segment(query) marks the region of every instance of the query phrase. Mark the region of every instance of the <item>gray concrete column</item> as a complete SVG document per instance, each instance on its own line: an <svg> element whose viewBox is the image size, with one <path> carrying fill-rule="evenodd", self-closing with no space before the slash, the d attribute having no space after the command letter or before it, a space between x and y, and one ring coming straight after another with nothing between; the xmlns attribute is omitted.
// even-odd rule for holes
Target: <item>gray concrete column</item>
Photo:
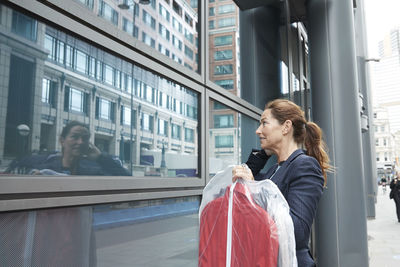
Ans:
<svg viewBox="0 0 400 267"><path fill-rule="evenodd" d="M365 191L367 217L371 218L375 218L375 204L377 189L375 146L374 138L373 125L372 96L369 81L369 72L366 64L367 50L366 46L367 42L367 38L365 24L364 0L359 0L355 12L356 42L358 69L358 77L360 93L363 95L364 105L363 115L367 116L369 129L363 132L362 137L363 158L365 186L366 192Z"/></svg>
<svg viewBox="0 0 400 267"><path fill-rule="evenodd" d="M136 131L135 142L132 142L133 137L131 134L131 160L132 158L131 162L136 165L140 165L140 156L141 128L141 122L140 124L141 118L141 107L139 106L136 111ZM131 164L131 171L133 167Z"/></svg>
<svg viewBox="0 0 400 267"><path fill-rule="evenodd" d="M265 6L243 11L240 11L240 48L241 54L240 58L241 70L241 98L247 101L261 109L264 109L266 103L271 100L279 97L280 89L280 47L279 24L280 12L278 8Z"/></svg>
<svg viewBox="0 0 400 267"><path fill-rule="evenodd" d="M59 136L61 136L61 133L64 126L64 109L65 87L65 83L66 77L64 73L62 73L58 79L57 86L57 93L56 114L56 119L54 123L55 131L55 135L56 135L54 144L55 150L61 151L61 145L59 142Z"/></svg>
<svg viewBox="0 0 400 267"><path fill-rule="evenodd" d="M159 135L158 134L159 130L158 129L158 118L159 120L158 112L156 111L153 116L153 134L152 149L157 149L158 143L157 145Z"/></svg>
<svg viewBox="0 0 400 267"><path fill-rule="evenodd" d="M9 162L3 162L4 149L5 145L6 122L8 103L9 84L11 52L12 51L11 47L4 45L2 42L0 45L0 76L2 77L2 81L0 84L0 143L0 161L3 161L0 165L4 164L5 167ZM0 12L5 12L0 10Z"/></svg>
<svg viewBox="0 0 400 267"><path fill-rule="evenodd" d="M335 173L328 175L328 183L320 202L315 223L316 234L315 239L316 254L318 266L331 267L368 266L368 255L365 200L364 191L364 176L362 158L359 100L354 22L352 1L322 0L308 0L307 5L311 69L311 84L314 121L318 123L324 131L332 163L335 167Z"/></svg>

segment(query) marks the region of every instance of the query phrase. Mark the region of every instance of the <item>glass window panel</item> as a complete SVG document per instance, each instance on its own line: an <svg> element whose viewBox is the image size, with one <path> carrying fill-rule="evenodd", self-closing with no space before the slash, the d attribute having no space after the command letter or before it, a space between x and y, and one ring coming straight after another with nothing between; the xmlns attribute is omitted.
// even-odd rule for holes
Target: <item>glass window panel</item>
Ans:
<svg viewBox="0 0 400 267"><path fill-rule="evenodd" d="M78 50L74 50L76 51L76 70L85 73L87 73L88 61L88 56L84 53Z"/></svg>
<svg viewBox="0 0 400 267"><path fill-rule="evenodd" d="M101 119L110 120L111 118L111 102L108 100L100 98L100 113L99 111L100 117Z"/></svg>
<svg viewBox="0 0 400 267"><path fill-rule="evenodd" d="M8 53L0 58L0 65L7 70L5 80L9 81L5 87L0 89L3 95L8 95L4 121L0 128L6 129L0 141L0 170L4 171L14 159L23 155L36 160L37 152L42 147L46 148L47 152L57 157L56 162L60 162L65 145L59 142L61 129L72 121L77 121L87 126L90 131L89 139L84 141L97 145L107 158L107 162L120 167L115 169L93 163L97 168L59 168L46 161L35 167L54 171L53 174L94 175L119 175L172 177L182 176L199 177L199 129L200 97L198 93L150 71L143 69L132 62L118 57L78 38L41 22L36 22L44 34L37 35L37 43L24 42L16 47L27 46L24 57L13 55L17 40L13 36L12 25L1 25L6 37L0 40L3 53ZM164 51L173 51L177 61L190 62L191 48L194 59L197 55L197 50L192 47L183 34L170 26L165 27L174 33L182 48L180 52L171 42L163 43ZM28 125L32 131L28 137L15 134L17 124L38 121L35 125ZM18 165L7 170L12 173L28 173L31 167ZM32 61L25 59L37 57L38 45L42 51L47 51L51 56ZM129 10L120 13L130 21ZM36 35L36 29L31 27L27 35ZM9 6L1 6L1 11L10 10ZM186 10L186 5L182 11L188 13L195 20L193 14ZM93 11L87 8L87 12L99 12L100 6ZM150 13L153 7L141 7ZM185 22L183 17L177 17L181 24ZM164 6L172 11L172 7L162 2ZM165 121L158 127L158 119ZM160 40L149 40L155 44ZM141 18L138 23L143 27ZM107 15L107 6L103 12ZM189 49L184 49L185 44Z"/></svg>
<svg viewBox="0 0 400 267"><path fill-rule="evenodd" d="M233 0L219 3L221 1L209 1L210 5L210 11L213 15L208 17L209 34L208 32L209 42L209 69L209 78L218 85L235 95L240 97L240 52L239 54L240 46L239 41L240 37L239 20L239 9Z"/></svg>
<svg viewBox="0 0 400 267"><path fill-rule="evenodd" d="M64 42L58 41L57 42L57 50L56 59L59 63L64 64L65 47L65 46Z"/></svg>
<svg viewBox="0 0 400 267"><path fill-rule="evenodd" d="M115 25L118 25L118 12L114 9L108 4L104 1L100 1L99 10L99 15L101 16Z"/></svg>
<svg viewBox="0 0 400 267"><path fill-rule="evenodd" d="M172 3L173 9L174 11L177 15L182 16L182 8L181 6L177 1L173 0Z"/></svg>
<svg viewBox="0 0 400 267"><path fill-rule="evenodd" d="M233 74L233 66L232 64L229 64L225 65L216 65L214 68L214 75L218 75Z"/></svg>
<svg viewBox="0 0 400 267"><path fill-rule="evenodd" d="M73 47L69 45L67 45L66 48L66 62L65 62L67 66L67 67L72 68L73 68L73 55L74 55L73 51Z"/></svg>
<svg viewBox="0 0 400 267"><path fill-rule="evenodd" d="M183 41L179 40L179 38L174 35L172 37L172 43L177 49L182 50L182 42Z"/></svg>
<svg viewBox="0 0 400 267"><path fill-rule="evenodd" d="M160 23L159 26L159 32L162 37L168 41L170 40L170 31L166 29L167 28ZM161 45L160 43L159 45Z"/></svg>
<svg viewBox="0 0 400 267"><path fill-rule="evenodd" d="M128 107L124 106L123 109L123 121L122 119L123 125L131 125L131 111L130 107Z"/></svg>
<svg viewBox="0 0 400 267"><path fill-rule="evenodd" d="M209 20L209 29L214 29L215 27L215 20Z"/></svg>
<svg viewBox="0 0 400 267"><path fill-rule="evenodd" d="M183 28L181 23L180 23L174 16L172 21L173 23L173 28L178 31L178 32L183 33L183 29L182 31Z"/></svg>
<svg viewBox="0 0 400 267"><path fill-rule="evenodd" d="M194 37L193 33L189 32L191 31L186 28L185 29L185 36L186 40L190 42L191 43L193 43L194 39Z"/></svg>
<svg viewBox="0 0 400 267"><path fill-rule="evenodd" d="M181 126L173 123L171 125L171 137L175 139L180 139L181 137Z"/></svg>
<svg viewBox="0 0 400 267"><path fill-rule="evenodd" d="M49 80L45 78L43 79L42 88L42 102L45 103L50 104L50 80Z"/></svg>
<svg viewBox="0 0 400 267"><path fill-rule="evenodd" d="M144 10L143 11L143 22L149 26L154 30L155 30L156 25L156 21L155 20L149 13Z"/></svg>
<svg viewBox="0 0 400 267"><path fill-rule="evenodd" d="M215 7L209 7L209 16L214 16L215 14Z"/></svg>
<svg viewBox="0 0 400 267"><path fill-rule="evenodd" d="M48 59L55 60L56 58L56 43L55 38L52 37L46 34L45 38L45 42L44 45L45 49L49 51L48 57L50 58Z"/></svg>
<svg viewBox="0 0 400 267"><path fill-rule="evenodd" d="M169 22L170 20L170 14L168 10L160 3L159 4L159 13L165 20Z"/></svg>
<svg viewBox="0 0 400 267"><path fill-rule="evenodd" d="M31 266L114 266L125 267L132 266L133 261L135 266L184 266L193 267L197 266L198 256L198 238L199 224L198 211L201 199L197 196L144 200L129 202L88 206L58 208L0 213L1 235L8 242L8 246L0 246L0 255L11 255L2 258L2 266L21 266L25 264ZM28 242L30 249L25 249ZM29 256L29 264L26 263Z"/></svg>
<svg viewBox="0 0 400 267"><path fill-rule="evenodd" d="M217 46L232 45L233 43L233 36L231 35L226 35L222 36L218 36L214 38L214 42L215 46Z"/></svg>
<svg viewBox="0 0 400 267"><path fill-rule="evenodd" d="M256 135L255 132L259 124L257 120L248 117L236 111L217 101L211 99L209 107L210 118L209 125L209 175L212 176L217 172L233 164L240 164L246 161L250 153L252 148L259 148L259 139Z"/></svg>
<svg viewBox="0 0 400 267"><path fill-rule="evenodd" d="M280 63L281 81L281 94L284 96L288 97L289 95L289 89L288 68L286 64L282 61Z"/></svg>
<svg viewBox="0 0 400 267"><path fill-rule="evenodd" d="M36 41L37 39L37 21L34 19L14 10L13 9L12 16L12 32L20 36L32 41Z"/></svg>
<svg viewBox="0 0 400 267"><path fill-rule="evenodd" d="M185 54L189 59L193 59L193 52L189 47L185 45Z"/></svg>
<svg viewBox="0 0 400 267"><path fill-rule="evenodd" d="M167 136L168 132L168 122L166 120L160 119L158 121L158 134L165 136Z"/></svg>
<svg viewBox="0 0 400 267"><path fill-rule="evenodd" d="M229 50L223 50L215 51L214 54L214 60L228 60L233 58L233 54L231 49L227 49Z"/></svg>
<svg viewBox="0 0 400 267"><path fill-rule="evenodd" d="M224 14L231 13L235 12L236 9L234 4L224 4L226 5L222 5L218 7L218 14Z"/></svg>
<svg viewBox="0 0 400 267"><path fill-rule="evenodd" d="M94 0L76 0L78 1L90 8L92 9L94 4Z"/></svg>
<svg viewBox="0 0 400 267"><path fill-rule="evenodd" d="M72 88L70 90L70 110L79 112L83 112L83 105L84 95L82 91Z"/></svg>
<svg viewBox="0 0 400 267"><path fill-rule="evenodd" d="M235 26L236 21L235 18L236 17L227 17L229 18L224 18L218 19L218 27L221 28L226 27Z"/></svg>
<svg viewBox="0 0 400 267"><path fill-rule="evenodd" d="M113 67L110 66L105 64L104 67L104 82L110 85L113 85L114 83L114 71Z"/></svg>
<svg viewBox="0 0 400 267"><path fill-rule="evenodd" d="M229 90L234 88L234 81L231 79L227 80L214 80L216 81L214 82L223 88Z"/></svg>
<svg viewBox="0 0 400 267"><path fill-rule="evenodd" d="M229 114L225 115L214 115L214 128L226 128L233 127L234 123L234 121L233 114Z"/></svg>
<svg viewBox="0 0 400 267"><path fill-rule="evenodd" d="M175 61L193 71L200 72L199 63L199 44L198 40L201 25L198 6L200 0L183 1L171 1L168 3L165 1L158 1L158 9L156 0L152 0L149 5L145 5L128 0L122 2L126 2L129 8L123 9L116 4L109 1L99 0L98 7L88 11L94 12L99 16L103 18L123 32L139 40ZM187 56L187 51L193 51L193 57ZM171 40L171 35L175 35L175 40ZM184 49L185 44L189 49Z"/></svg>
<svg viewBox="0 0 400 267"><path fill-rule="evenodd" d="M194 129L186 128L185 129L185 141L188 142L194 143Z"/></svg>

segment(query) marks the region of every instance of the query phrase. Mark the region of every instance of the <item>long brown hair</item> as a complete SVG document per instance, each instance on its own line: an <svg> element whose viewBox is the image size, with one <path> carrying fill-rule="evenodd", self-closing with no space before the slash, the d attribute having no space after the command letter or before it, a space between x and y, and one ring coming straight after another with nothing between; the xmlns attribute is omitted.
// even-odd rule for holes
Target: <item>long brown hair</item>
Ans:
<svg viewBox="0 0 400 267"><path fill-rule="evenodd" d="M296 143L304 145L307 155L314 157L320 164L325 181L325 186L327 179L327 171L331 171L332 169L327 151L327 147L322 138L323 133L320 127L315 123L306 121L303 110L293 102L285 99L277 99L270 102L266 105L265 109L270 109L273 116L275 118L282 124L289 119L292 123L293 127L293 137Z"/></svg>

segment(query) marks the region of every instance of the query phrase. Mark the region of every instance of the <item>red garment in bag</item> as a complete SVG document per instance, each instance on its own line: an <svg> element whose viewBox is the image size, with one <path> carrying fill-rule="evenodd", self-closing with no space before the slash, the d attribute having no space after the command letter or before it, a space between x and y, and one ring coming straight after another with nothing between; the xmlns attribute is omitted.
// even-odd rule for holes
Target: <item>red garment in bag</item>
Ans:
<svg viewBox="0 0 400 267"><path fill-rule="evenodd" d="M279 246L278 240L277 229L275 223L268 213L254 202L245 184L237 183L233 189L232 200L232 208L231 257L230 266L237 267L270 266L277 266ZM200 225L199 260L199 266L204 267L213 267L226 266L228 229L228 215L230 188L228 186L224 195L208 203L201 212Z"/></svg>

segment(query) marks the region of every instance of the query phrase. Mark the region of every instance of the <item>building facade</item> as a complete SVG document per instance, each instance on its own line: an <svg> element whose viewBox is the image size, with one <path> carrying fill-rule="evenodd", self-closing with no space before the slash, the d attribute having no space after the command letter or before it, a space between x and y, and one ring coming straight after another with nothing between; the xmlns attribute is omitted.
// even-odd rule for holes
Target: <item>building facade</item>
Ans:
<svg viewBox="0 0 400 267"><path fill-rule="evenodd" d="M336 172L329 174L327 187L321 201L311 240L313 255L320 266L368 266L365 206L371 201L368 186L377 179L370 163L376 156L369 148L374 147L368 127L361 131L361 114L372 125L369 88L363 84L368 76L362 61L366 57L363 36L363 1L331 1L330 8L320 8L322 0L300 1L245 1L212 0L208 1L161 0L141 1L117 0L50 0L46 1L6 0L0 6L0 158L2 172L13 161L28 154L62 150L58 138L65 124L75 119L84 123L90 128L90 141L103 152L111 155L131 172L131 176L35 176L5 173L0 176L0 216L1 234L14 246L1 246L0 257L8 265L44 265L72 258L71 266L131 266L133 261L137 266L196 266L198 254L198 210L203 189L215 173L230 164L244 163L252 148L260 147L255 132L265 104L275 98L291 99L303 108L307 118L321 124ZM354 193L352 189L361 185L367 190ZM357 106L361 92L364 103ZM57 246L69 244L62 249Z"/></svg>
<svg viewBox="0 0 400 267"><path fill-rule="evenodd" d="M375 144L377 171L378 177L389 176L386 178L392 178L395 167L398 163L396 161L397 156L396 149L396 140L395 135L391 133L388 112L386 108L374 108L374 120Z"/></svg>
<svg viewBox="0 0 400 267"><path fill-rule="evenodd" d="M399 87L400 77L400 29L397 28L392 30L389 34L386 35L382 41L378 43L380 62L374 64L372 69L374 102L374 105L387 108L392 134L400 130L400 120L397 115L400 111L400 97L398 93L400 86Z"/></svg>

